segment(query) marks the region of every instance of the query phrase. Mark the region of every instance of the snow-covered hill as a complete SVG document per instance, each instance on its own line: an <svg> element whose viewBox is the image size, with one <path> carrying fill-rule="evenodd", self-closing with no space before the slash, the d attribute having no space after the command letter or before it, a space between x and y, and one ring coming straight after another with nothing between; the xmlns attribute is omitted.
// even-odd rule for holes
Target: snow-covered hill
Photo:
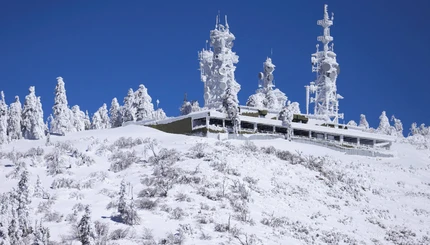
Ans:
<svg viewBox="0 0 430 245"><path fill-rule="evenodd" d="M23 222L37 228L32 230L39 238L39 244L43 244L40 223L50 231L50 241L54 244L80 244L78 235L84 234L83 219L87 205L93 235L89 244L319 244L430 244L430 151L416 149L413 145L396 143L392 147L398 153L396 158L376 158L347 155L318 146L280 140L241 141L237 140L221 141L213 139L168 134L143 126L130 125L118 128L71 133L63 137L50 136L50 142L20 140L4 146L0 151L0 190L2 194L0 207L0 242L6 244L19 234ZM14 189L25 191L24 170L28 169L30 205L29 214L22 217L23 204L16 201L25 196L21 193L12 198L8 193ZM37 240L32 233L21 244ZM120 200L122 188L124 199Z"/></svg>

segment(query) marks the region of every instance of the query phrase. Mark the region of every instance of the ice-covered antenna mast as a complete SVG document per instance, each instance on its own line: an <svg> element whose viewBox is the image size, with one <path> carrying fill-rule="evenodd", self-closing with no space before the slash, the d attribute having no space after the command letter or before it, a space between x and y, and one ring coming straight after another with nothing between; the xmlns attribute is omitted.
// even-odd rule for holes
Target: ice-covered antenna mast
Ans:
<svg viewBox="0 0 430 245"><path fill-rule="evenodd" d="M330 26L334 25L333 24L333 15L332 13L332 17L330 20L328 13L328 6L326 3L324 6L324 19L320 20L317 21L317 25L319 25L323 27L323 36L320 36L316 39L319 41L323 43L324 45L324 54L326 57L328 49L328 45L332 40L333 42L333 38L334 37L330 36Z"/></svg>
<svg viewBox="0 0 430 245"><path fill-rule="evenodd" d="M333 12L330 19L328 12L328 6L324 4L324 16L322 20L318 20L316 24L323 28L323 36L318 36L317 40L323 44L323 50L320 52L318 44L316 47L316 53L312 54L311 58L312 68L312 72L316 72L316 80L306 87L306 97L307 113L309 113L309 103L315 103L314 114L325 119L330 120L335 123L338 123L338 119L343 119L343 114L338 114L339 99L343 98L341 95L337 94L337 88L336 84L337 78L340 72L339 65L336 60L337 55L334 52L333 38L330 34L330 28L333 24L334 16ZM310 97L310 94L314 94L314 97Z"/></svg>

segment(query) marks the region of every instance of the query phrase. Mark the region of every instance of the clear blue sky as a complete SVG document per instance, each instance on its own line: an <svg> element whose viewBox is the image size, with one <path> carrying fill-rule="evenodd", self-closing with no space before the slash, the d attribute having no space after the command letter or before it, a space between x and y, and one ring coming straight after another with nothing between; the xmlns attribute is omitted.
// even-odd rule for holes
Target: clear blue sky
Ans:
<svg viewBox="0 0 430 245"><path fill-rule="evenodd" d="M399 1L366 0L358 1L333 0L259 1L90 1L10 1L2 0L0 7L0 89L5 91L7 103L12 103L14 95L19 95L22 103L30 85L36 86L36 94L41 96L46 118L51 113L57 76L62 76L66 83L67 94L70 105L78 105L92 114L104 103L109 104L115 96L121 103L129 88L137 89L140 83L145 84L154 101L159 99L168 116L178 115L185 91L190 99L197 99L203 105L203 84L200 80L197 52L203 48L211 30L214 26L217 12L227 14L231 31L237 36L233 50L240 56L235 76L242 87L238 98L243 105L257 87L257 74L262 68L262 64L272 49L276 84L293 101L298 101L305 112L305 86L316 77L311 71L310 56L315 50L316 37L323 32L315 22L323 17L323 4L328 3L330 12L335 12L335 20L331 30L341 71L338 81L338 92L346 98L340 102L340 110L346 114L345 121L358 120L361 113L366 114L372 127L377 127L381 111L386 110L389 117L393 114L404 122L404 126L407 130L413 121L430 124L430 113L426 105L430 87L429 71L430 67L430 0Z"/></svg>

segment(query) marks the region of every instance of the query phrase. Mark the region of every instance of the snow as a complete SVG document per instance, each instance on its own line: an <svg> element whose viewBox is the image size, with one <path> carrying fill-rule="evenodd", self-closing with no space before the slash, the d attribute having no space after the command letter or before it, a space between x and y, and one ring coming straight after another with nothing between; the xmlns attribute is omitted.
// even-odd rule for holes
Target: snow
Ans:
<svg viewBox="0 0 430 245"><path fill-rule="evenodd" d="M49 211L64 215L60 222L42 221L50 229L51 239L63 244L62 237L72 234L72 226L65 219L73 210L74 204L90 205L92 222L99 221L109 223L109 233L119 228L129 228L136 233L116 242L120 244L143 244L143 228L151 228L155 242L168 238L168 233L181 233L185 238L184 244L241 244L232 232L215 232L216 224L227 224L230 216L231 227L240 229L238 237L243 240L253 235L257 242L249 244L341 244L386 244L392 239L397 239L397 244L428 244L429 231L426 224L430 223L430 210L428 206L430 179L429 150L417 150L412 144L394 143L392 148L399 154L394 158L377 158L348 155L322 147L279 139L247 141L235 140L220 141L213 139L163 133L154 129L137 125L123 127L70 133L66 136L51 136L51 144L46 147L44 140L18 140L4 146L0 153L0 192L3 193L17 187L18 179L5 177L14 169L14 163L5 155L12 151L25 153L32 148L42 147L44 153L40 156L20 157L26 163L29 174L30 187L34 187L39 175L43 189L55 198ZM137 195L143 189L148 187L142 179L154 177L153 152L145 150L146 143L128 147L121 150L111 146L121 137L137 139L153 138L160 143L154 149L157 154L161 154L161 148L175 149L180 158L170 167L189 178L199 178L201 182L176 183L166 197L148 198L159 203L153 210L138 209L138 214L141 219L140 225L130 226L111 220L110 216L116 213L116 209L106 210L108 203L117 199L120 184L123 179L134 188L127 188L127 201L131 198L131 191L135 200L143 199ZM56 148L61 149L63 159L72 166L63 173L56 176L47 175L44 158ZM127 169L116 173L109 171L112 155L119 151L134 151L138 159ZM92 188L70 188L50 189L52 182L59 178L70 178L82 184L90 180L94 181ZM65 145L94 159L94 164L78 166L72 156L67 153ZM36 212L39 203L48 201L33 196L30 208L30 224L43 218L45 214ZM289 151L294 158L282 155L282 151ZM86 212L78 211L77 223ZM402 237L398 234L409 234L408 230L416 234ZM185 194L184 200L180 202L179 193ZM272 153L270 146L277 150L279 155ZM176 208L182 208L182 218L176 219L181 212ZM202 240L203 233L212 239ZM108 197L107 193L114 193L113 198ZM308 163L299 162L305 158ZM263 224L270 223L273 227Z"/></svg>

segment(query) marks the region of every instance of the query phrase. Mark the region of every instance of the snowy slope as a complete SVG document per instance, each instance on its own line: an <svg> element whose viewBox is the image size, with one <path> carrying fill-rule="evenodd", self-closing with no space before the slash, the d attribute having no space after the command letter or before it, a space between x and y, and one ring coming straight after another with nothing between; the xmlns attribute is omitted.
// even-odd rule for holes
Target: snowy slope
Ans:
<svg viewBox="0 0 430 245"><path fill-rule="evenodd" d="M168 134L143 126L131 125L119 128L71 133L64 137L51 136L51 144L47 146L45 140L35 141L21 140L4 146L0 151L0 194L16 188L19 178L12 175L23 160L30 174L31 187L34 191L38 175L44 189L50 195L50 200L37 197L32 198L30 214L31 225L40 220L50 229L51 239L59 244L82 244L73 238L72 226L80 220L84 212L79 204L91 206L91 222L100 221L109 224L109 230L106 244L430 244L430 152L416 150L412 145L396 143L392 147L398 153L396 158L375 158L347 155L321 147L282 140L261 140L250 142L236 140L220 141L214 139ZM122 179L127 182L127 202L132 196L138 210L141 224L132 226L126 225L111 217L117 215L117 208L107 209L108 204L117 201ZM46 164L49 155L56 150L63 160L61 174L49 175ZM130 167L119 172L109 171L116 157L120 157L119 163L133 162ZM115 240L119 229L123 229L124 238ZM38 155L30 149L40 147ZM132 138L131 142L120 137ZM63 187L68 180L70 187ZM74 208L77 212L73 219ZM103 237L96 237L97 242Z"/></svg>

